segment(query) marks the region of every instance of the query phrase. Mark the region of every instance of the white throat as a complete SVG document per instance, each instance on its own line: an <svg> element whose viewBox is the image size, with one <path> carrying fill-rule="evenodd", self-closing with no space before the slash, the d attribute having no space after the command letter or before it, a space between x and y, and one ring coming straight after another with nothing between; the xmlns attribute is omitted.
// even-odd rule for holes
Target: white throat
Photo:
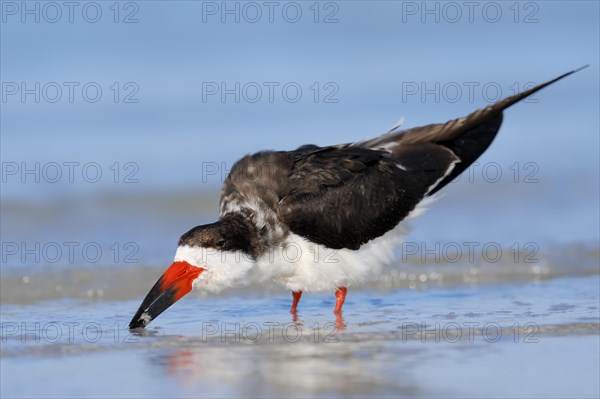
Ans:
<svg viewBox="0 0 600 399"><path fill-rule="evenodd" d="M191 265L205 269L193 282L193 287L196 289L217 293L226 288L248 284L248 273L252 268L254 262L250 256L240 251L233 252L229 251L220 251L213 248L195 247L185 245L178 247L175 256L174 261L185 261Z"/></svg>

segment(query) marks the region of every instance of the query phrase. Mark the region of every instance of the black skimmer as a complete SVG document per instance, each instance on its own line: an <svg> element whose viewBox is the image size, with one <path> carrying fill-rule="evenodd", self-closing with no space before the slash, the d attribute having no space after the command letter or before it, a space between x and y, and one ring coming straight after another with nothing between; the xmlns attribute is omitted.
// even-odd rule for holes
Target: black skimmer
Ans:
<svg viewBox="0 0 600 399"><path fill-rule="evenodd" d="M194 288L217 292L223 289L251 281L274 282L293 292L291 313L295 314L302 292L330 290L336 295L335 315L341 314L348 286L376 278L381 268L394 260L394 250L405 232L405 221L417 215L429 198L469 167L489 146L499 130L505 109L549 85L579 70L578 69L457 119L441 124L433 124L402 131L395 127L381 136L358 142L324 147L305 145L293 151L266 151L246 156L233 166L221 192L219 220L214 223L195 227L181 236L173 263L151 289L131 321L129 328L144 327L171 305Z"/></svg>

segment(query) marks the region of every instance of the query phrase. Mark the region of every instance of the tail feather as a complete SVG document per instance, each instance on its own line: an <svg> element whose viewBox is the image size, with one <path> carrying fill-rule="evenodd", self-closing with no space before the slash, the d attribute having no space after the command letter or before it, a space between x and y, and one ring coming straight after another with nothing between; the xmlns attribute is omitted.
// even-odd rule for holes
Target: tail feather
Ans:
<svg viewBox="0 0 600 399"><path fill-rule="evenodd" d="M411 146L428 143L441 145L453 152L460 161L455 165L443 179L430 189L428 195L432 195L465 170L488 148L499 130L503 119L503 111L509 107L542 89L566 77L587 67L587 65L566 73L556 78L477 110L466 116L452 120L442 124L432 124L403 131L398 131L397 126L381 136L352 144L354 146L372 149L389 151L395 159L399 148L405 146ZM398 163L402 163L402 159L398 159Z"/></svg>
<svg viewBox="0 0 600 399"><path fill-rule="evenodd" d="M486 107L477 110L467 116L455 119L442 124L432 124L398 132L396 125L386 133L380 136L353 144L353 145L373 149L384 146L392 142L402 143L437 142L450 140L460 135L471 128L485 121L486 119L499 113L516 103L528 97L542 89L568 76L588 67L588 65L579 68L566 73L558 77L527 90L499 101Z"/></svg>

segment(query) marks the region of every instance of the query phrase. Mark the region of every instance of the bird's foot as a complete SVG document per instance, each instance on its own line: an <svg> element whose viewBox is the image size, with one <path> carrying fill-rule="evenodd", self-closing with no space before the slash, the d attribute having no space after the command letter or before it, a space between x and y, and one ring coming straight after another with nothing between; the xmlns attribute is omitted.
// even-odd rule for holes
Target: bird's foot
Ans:
<svg viewBox="0 0 600 399"><path fill-rule="evenodd" d="M335 294L336 298L336 305L334 310L334 314L339 315L337 314L341 315L343 304L344 304L347 292L347 288L345 287L338 287Z"/></svg>
<svg viewBox="0 0 600 399"><path fill-rule="evenodd" d="M335 294L336 298L336 304L334 309L334 313L336 317L336 329L338 332L344 330L346 325L345 324L344 319L342 315L342 308L345 301L346 296L347 292L347 287L338 287Z"/></svg>
<svg viewBox="0 0 600 399"><path fill-rule="evenodd" d="M293 292L292 293L293 299L292 306L290 312L293 315L297 317L296 315L297 313L297 306L300 300L302 293L302 291L295 291Z"/></svg>

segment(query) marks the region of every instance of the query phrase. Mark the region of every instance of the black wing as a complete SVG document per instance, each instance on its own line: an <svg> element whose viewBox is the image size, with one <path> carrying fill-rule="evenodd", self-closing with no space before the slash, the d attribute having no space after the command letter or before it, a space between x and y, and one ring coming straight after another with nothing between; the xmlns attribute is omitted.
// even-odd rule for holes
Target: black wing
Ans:
<svg viewBox="0 0 600 399"><path fill-rule="evenodd" d="M289 226L291 231L312 241L334 249L345 248L358 249L362 244L382 235L393 228L412 211L421 200L439 190L470 166L490 145L502 124L503 110L543 88L575 72L572 71L550 81L476 111L465 117L456 119L443 124L434 124L402 132L392 131L379 137L358 143L329 147L305 146L290 154L293 158L287 188L277 207L278 217Z"/></svg>
<svg viewBox="0 0 600 399"><path fill-rule="evenodd" d="M278 205L277 211L280 220L287 224L291 231L312 241L334 249L345 248L357 249L363 244L389 231L408 215L423 198L433 184L441 179L458 159L452 152L440 145L407 145L398 154L402 160L400 164L388 152L356 147L328 147L308 153L304 152L294 153L294 162L288 182L289 189Z"/></svg>

